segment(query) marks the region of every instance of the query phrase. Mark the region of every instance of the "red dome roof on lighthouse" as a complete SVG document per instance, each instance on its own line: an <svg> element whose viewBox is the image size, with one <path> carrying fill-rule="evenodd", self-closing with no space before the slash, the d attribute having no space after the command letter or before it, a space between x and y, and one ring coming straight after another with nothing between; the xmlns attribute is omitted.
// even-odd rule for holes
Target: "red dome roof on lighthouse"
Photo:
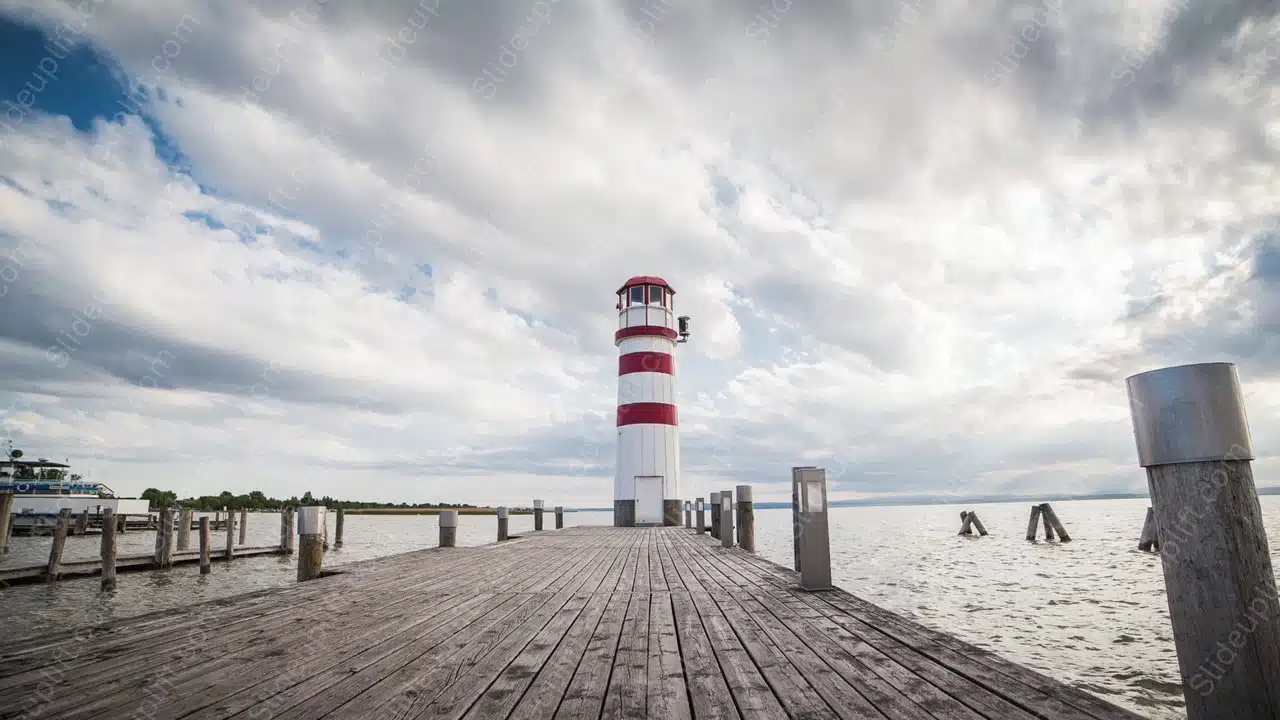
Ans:
<svg viewBox="0 0 1280 720"><path fill-rule="evenodd" d="M623 293L627 288L640 285L655 285L663 287L671 294L677 293L663 278L655 276L634 276L625 282L615 293Z"/></svg>

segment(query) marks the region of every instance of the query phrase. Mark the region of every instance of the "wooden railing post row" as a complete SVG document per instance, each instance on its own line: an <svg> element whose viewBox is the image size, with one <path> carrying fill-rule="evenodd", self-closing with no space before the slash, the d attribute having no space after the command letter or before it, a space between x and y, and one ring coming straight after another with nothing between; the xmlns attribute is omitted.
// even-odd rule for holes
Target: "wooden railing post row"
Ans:
<svg viewBox="0 0 1280 720"><path fill-rule="evenodd" d="M1255 457L1236 366L1230 363L1208 363L1161 368L1126 378L1139 464L1146 469L1174 637L1189 720L1280 717L1280 609L1261 510L1250 462Z"/></svg>

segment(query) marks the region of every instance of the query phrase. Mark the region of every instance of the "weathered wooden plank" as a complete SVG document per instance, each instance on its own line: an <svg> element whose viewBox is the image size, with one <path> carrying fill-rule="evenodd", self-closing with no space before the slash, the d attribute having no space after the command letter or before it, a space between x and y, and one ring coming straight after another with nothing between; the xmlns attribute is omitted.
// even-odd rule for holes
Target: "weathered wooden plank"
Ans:
<svg viewBox="0 0 1280 720"><path fill-rule="evenodd" d="M671 595L673 610L691 703L695 718L736 719L741 718L706 631L688 592L674 591Z"/></svg>
<svg viewBox="0 0 1280 720"><path fill-rule="evenodd" d="M649 630L648 626L650 595L640 592L634 592L630 594L617 646L613 658L613 667L608 680L608 686L601 718L645 717L647 713L647 683ZM644 571L637 576L637 588L644 587L639 581L641 575L647 579L647 562L641 562L640 566ZM648 551L646 542L642 552Z"/></svg>
<svg viewBox="0 0 1280 720"><path fill-rule="evenodd" d="M676 630L670 592L655 592L650 596L647 686L647 708L649 716L666 720L688 720L692 715L680 652L680 641Z"/></svg>
<svg viewBox="0 0 1280 720"><path fill-rule="evenodd" d="M588 643L581 659L554 717L563 720L599 717L608 685L608 680L630 598L630 592L616 592L611 594L604 612ZM633 550L629 553L628 562L634 562Z"/></svg>

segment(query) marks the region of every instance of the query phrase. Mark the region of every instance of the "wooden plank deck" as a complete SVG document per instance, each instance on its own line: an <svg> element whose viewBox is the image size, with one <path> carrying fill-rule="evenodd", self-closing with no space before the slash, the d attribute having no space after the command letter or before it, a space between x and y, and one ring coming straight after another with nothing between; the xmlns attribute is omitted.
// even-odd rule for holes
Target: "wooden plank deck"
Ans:
<svg viewBox="0 0 1280 720"><path fill-rule="evenodd" d="M119 621L78 633L0 645L0 718L382 718L762 718L998 718L1070 720L1140 717L838 590L811 594L795 588L796 573L682 528L578 527L525 534L521 539L481 547L432 549L345 566L336 574L302 584Z"/></svg>

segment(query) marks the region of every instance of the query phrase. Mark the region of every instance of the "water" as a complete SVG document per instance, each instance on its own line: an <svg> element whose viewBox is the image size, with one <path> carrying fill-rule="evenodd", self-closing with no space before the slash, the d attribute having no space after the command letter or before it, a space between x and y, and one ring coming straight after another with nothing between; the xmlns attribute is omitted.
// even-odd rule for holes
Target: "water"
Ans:
<svg viewBox="0 0 1280 720"><path fill-rule="evenodd" d="M978 505L833 508L830 514L834 580L838 585L877 604L1084 689L1149 718L1185 718L1159 556L1135 549L1148 502L1143 500L1053 502L1074 542L1028 544L1024 539L1030 503ZM163 572L123 573L114 593L100 594L96 579L16 587L0 591L0 616L22 637L296 582L296 558L268 556L214 564L211 575L201 576L193 564ZM325 554L326 567L434 546L438 537L437 517L351 515L346 517L345 546ZM792 562L790 509L756 511L758 554L788 567ZM461 546L492 542L497 524L493 516L460 516L457 543ZM49 538L16 538L5 564L39 563L47 559ZM250 514L248 545L269 545L279 542L279 515ZM1280 496L1261 497L1274 563L1280 567ZM977 510L991 536L983 538L957 536L961 509ZM98 536L68 537L66 558L93 558L98 554ZM120 554L152 552L155 535L141 532L122 535ZM612 513L565 513L566 525L609 525ZM511 533L532 530L532 516L512 516ZM215 549L223 537L215 533Z"/></svg>

